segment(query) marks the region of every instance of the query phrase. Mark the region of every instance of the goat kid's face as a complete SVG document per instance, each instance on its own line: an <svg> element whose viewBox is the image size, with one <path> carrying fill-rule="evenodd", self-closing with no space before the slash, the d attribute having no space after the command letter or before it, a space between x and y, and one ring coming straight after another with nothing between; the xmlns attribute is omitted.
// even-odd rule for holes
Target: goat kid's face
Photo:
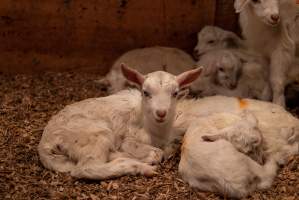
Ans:
<svg viewBox="0 0 299 200"><path fill-rule="evenodd" d="M229 89L235 89L237 86L239 78L240 77L242 64L240 60L233 55L227 54L226 54L222 56L218 62L216 62L216 75L215 80L216 84L217 84Z"/></svg>
<svg viewBox="0 0 299 200"><path fill-rule="evenodd" d="M213 27L208 26L204 28L198 33L197 38L198 41L193 53L195 58L198 59L203 54L209 51L217 48L221 46L219 43L218 38L218 36L216 30L215 32Z"/></svg>
<svg viewBox="0 0 299 200"><path fill-rule="evenodd" d="M173 120L172 119L175 114L175 107L178 96L180 92L180 88L174 76L161 72L155 72L145 77L145 80L142 86L142 103L143 111L149 121L156 123L166 123Z"/></svg>
<svg viewBox="0 0 299 200"><path fill-rule="evenodd" d="M217 27L210 26L206 26L199 32L197 37L198 41L193 53L195 58L199 60L200 56L209 51L218 49L229 48L238 48L241 46L239 37L238 36L231 32L223 30Z"/></svg>
<svg viewBox="0 0 299 200"><path fill-rule="evenodd" d="M177 76L161 71L154 72L149 74L145 76L134 70L122 64L122 71L124 76L130 81L136 84L142 93L142 108L145 118L151 122L159 125L168 123L173 121L175 114L176 102L179 97L186 92L185 88L198 78L203 68L199 68L185 72Z"/></svg>
<svg viewBox="0 0 299 200"><path fill-rule="evenodd" d="M263 141L263 137L261 132L259 128L258 127L258 121L253 114L250 113L246 111L241 114L242 118L242 119L235 128L234 128L236 132L234 135L236 136L232 138L233 145L234 144L238 150L246 154L250 154L255 152L257 150L262 147Z"/></svg>
<svg viewBox="0 0 299 200"><path fill-rule="evenodd" d="M242 11L247 5L251 8L254 13L261 21L270 26L276 26L279 24L280 20L279 4L279 0L235 0L235 9L237 13L242 12Z"/></svg>

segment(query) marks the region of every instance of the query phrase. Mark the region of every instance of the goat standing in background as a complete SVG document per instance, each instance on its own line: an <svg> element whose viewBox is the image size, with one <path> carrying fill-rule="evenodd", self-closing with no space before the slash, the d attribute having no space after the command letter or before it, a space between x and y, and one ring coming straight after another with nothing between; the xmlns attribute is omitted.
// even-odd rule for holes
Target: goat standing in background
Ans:
<svg viewBox="0 0 299 200"><path fill-rule="evenodd" d="M270 63L270 82L273 95L273 102L280 105L285 106L284 90L286 85L287 77L287 73L291 65L294 62L296 47L294 35L289 28L294 26L296 17L296 2L293 0L235 0L235 9L237 13L240 13L240 24L242 29L242 33L248 46L268 58Z"/></svg>

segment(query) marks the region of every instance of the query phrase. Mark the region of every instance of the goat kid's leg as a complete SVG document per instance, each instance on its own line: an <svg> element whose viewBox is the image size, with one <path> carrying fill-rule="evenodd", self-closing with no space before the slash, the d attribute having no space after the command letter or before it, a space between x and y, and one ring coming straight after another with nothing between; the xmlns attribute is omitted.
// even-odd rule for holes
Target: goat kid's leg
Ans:
<svg viewBox="0 0 299 200"><path fill-rule="evenodd" d="M163 151L160 149L147 144L141 143L138 141L134 139L130 138L131 139L126 139L121 146L121 151L122 151L128 154L132 157L142 161L143 162L150 164L157 164L161 162L163 157Z"/></svg>
<svg viewBox="0 0 299 200"><path fill-rule="evenodd" d="M81 162L77 165L76 169L71 172L71 175L77 178L80 178L96 180L104 180L113 178L117 178L126 175L135 175L140 174L149 177L153 176L157 174L155 166L152 166L134 159L128 158L123 158L119 157L112 161L107 163L103 163L98 160L93 158L89 158Z"/></svg>
<svg viewBox="0 0 299 200"><path fill-rule="evenodd" d="M284 107L285 107L285 98L284 94L286 79L286 70L283 68L286 68L286 66L283 66L277 63L276 65L275 63L276 61L271 64L270 81L273 94L273 103L280 105ZM278 60L277 62L279 62Z"/></svg>
<svg viewBox="0 0 299 200"><path fill-rule="evenodd" d="M173 157L178 150L180 149L183 138L185 134L186 129L174 129L169 138L168 141L164 147L163 152L164 152L163 157L164 160L167 160Z"/></svg>
<svg viewBox="0 0 299 200"><path fill-rule="evenodd" d="M270 75L270 83L272 88L273 94L273 102L284 107L285 107L285 100L284 93L286 82L287 76L287 72L291 64L294 60L296 51L296 45L294 37L293 32L294 31L291 26L292 23L286 22L282 25L281 41L280 39L277 49L273 52L271 56Z"/></svg>

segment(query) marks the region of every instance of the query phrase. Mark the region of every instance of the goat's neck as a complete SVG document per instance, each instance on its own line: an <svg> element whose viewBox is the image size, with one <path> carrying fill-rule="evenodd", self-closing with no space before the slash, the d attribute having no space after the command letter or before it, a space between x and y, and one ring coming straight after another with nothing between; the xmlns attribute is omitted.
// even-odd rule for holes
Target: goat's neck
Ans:
<svg viewBox="0 0 299 200"><path fill-rule="evenodd" d="M171 119L167 122L162 124L158 124L145 116L144 115L143 122L144 128L151 138L152 144L154 146L161 148L166 144L171 133L172 128L174 119Z"/></svg>

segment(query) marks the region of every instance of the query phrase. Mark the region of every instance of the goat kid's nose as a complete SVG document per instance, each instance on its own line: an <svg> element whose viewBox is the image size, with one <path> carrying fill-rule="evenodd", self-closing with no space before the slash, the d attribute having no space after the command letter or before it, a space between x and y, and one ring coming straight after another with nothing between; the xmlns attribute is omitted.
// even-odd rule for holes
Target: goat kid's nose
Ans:
<svg viewBox="0 0 299 200"><path fill-rule="evenodd" d="M157 110L156 112L157 116L161 118L165 118L166 114L167 114L166 110Z"/></svg>
<svg viewBox="0 0 299 200"><path fill-rule="evenodd" d="M272 16L271 14L271 18L274 22L278 22L280 18L281 17L277 14L273 14Z"/></svg>

